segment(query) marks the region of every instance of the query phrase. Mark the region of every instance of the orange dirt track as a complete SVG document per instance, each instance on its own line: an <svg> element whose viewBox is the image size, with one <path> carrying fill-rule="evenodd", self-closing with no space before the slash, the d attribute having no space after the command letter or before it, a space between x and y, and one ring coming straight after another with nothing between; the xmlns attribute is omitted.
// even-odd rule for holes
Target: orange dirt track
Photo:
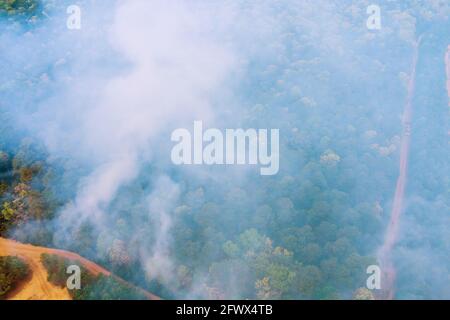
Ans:
<svg viewBox="0 0 450 320"><path fill-rule="evenodd" d="M404 200L408 168L409 152L411 141L411 127L413 103L413 99L415 88L416 69L419 56L419 47L421 39L416 42L414 49L414 55L408 88L407 100L404 108L403 119L402 118L403 132L401 142L399 172L390 219L385 236L384 242L378 254L378 258L383 271L382 290L380 298L388 300L394 299L395 291L395 286L396 272L394 264L392 260L392 252L398 237L400 219L404 209Z"/></svg>
<svg viewBox="0 0 450 320"><path fill-rule="evenodd" d="M0 256L17 256L25 260L31 268L32 274L28 281L24 283L10 295L9 299L14 300L70 300L71 298L67 289L56 286L47 281L48 272L41 262L41 254L45 253L50 254L54 254L69 259L78 261L90 272L95 275L102 274L108 276L112 276L122 283L126 283L126 281L116 276L112 275L109 271L98 265L74 253L62 250L34 246L27 244L23 244L12 240L6 239L0 237ZM154 300L160 298L142 289L136 288L149 299Z"/></svg>

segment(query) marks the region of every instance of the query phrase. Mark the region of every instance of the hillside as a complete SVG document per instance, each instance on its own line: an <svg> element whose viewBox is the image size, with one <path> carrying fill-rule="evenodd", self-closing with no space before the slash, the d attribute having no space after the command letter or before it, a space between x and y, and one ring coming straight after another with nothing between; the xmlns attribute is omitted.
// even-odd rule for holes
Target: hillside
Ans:
<svg viewBox="0 0 450 320"><path fill-rule="evenodd" d="M74 253L62 250L34 246L28 244L24 244L4 238L0 238L0 256L18 256L26 261L29 265L32 271L32 275L29 280L25 283L8 298L12 300L70 300L71 297L67 289L56 286L48 281L48 274L41 261L41 254L51 254L68 259L79 261L83 267L89 271L92 275L96 276L100 274L107 276L113 275L109 271L94 263ZM141 289L137 289L149 299L159 299L158 297ZM115 276L112 277L124 283L125 281Z"/></svg>

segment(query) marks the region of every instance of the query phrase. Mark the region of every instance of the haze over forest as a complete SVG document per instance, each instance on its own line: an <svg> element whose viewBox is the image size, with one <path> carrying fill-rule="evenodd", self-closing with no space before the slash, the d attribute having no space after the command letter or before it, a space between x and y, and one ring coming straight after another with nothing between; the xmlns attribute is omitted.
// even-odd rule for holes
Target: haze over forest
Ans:
<svg viewBox="0 0 450 320"><path fill-rule="evenodd" d="M165 299L370 299L380 297L381 291L366 289L367 267L381 264L379 256L391 218L404 139L410 138L406 185L396 241L390 253L396 276L391 289L395 299L450 299L450 124L445 57L450 41L450 2L445 0L299 0L147 1L143 0L75 1L81 10L81 29L70 30L67 26L69 0L0 0L0 237L44 247L66 249L98 264L125 280ZM194 121L202 121L205 128L279 129L279 172L270 176L261 175L259 165L174 165L171 160L171 133L180 127L192 130ZM373 4L380 6L381 27L371 31L367 26L367 7ZM404 113L409 96L412 105L411 123L405 123ZM126 291L121 298L140 298Z"/></svg>

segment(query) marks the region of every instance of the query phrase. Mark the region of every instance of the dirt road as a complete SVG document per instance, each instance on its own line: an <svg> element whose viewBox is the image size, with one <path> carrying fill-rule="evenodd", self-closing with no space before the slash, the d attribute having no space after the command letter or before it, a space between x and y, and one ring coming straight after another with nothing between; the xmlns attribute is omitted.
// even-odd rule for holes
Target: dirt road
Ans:
<svg viewBox="0 0 450 320"><path fill-rule="evenodd" d="M392 250L396 242L398 235L399 223L403 208L405 190L407 179L408 162L411 136L412 101L413 99L415 88L416 68L419 55L419 51L420 39L415 45L414 58L408 86L407 100L404 109L403 117L402 121L403 129L400 152L399 176L398 176L390 219L387 229L384 242L378 254L378 258L382 272L382 288L381 299L393 299L395 291L395 282L396 274L395 267L392 260Z"/></svg>
<svg viewBox="0 0 450 320"><path fill-rule="evenodd" d="M11 295L9 299L16 300L70 300L71 298L67 289L58 287L48 282L47 279L48 274L40 259L42 253L53 254L69 259L78 261L90 272L95 275L102 274L108 276L112 276L117 280L128 285L131 285L124 280L112 274L107 270L100 266L74 253L62 250L34 246L27 244L23 244L12 240L6 239L0 237L0 256L17 256L23 258L30 266L32 273L30 279ZM135 288L144 294L147 298L153 300L160 298L140 288Z"/></svg>
<svg viewBox="0 0 450 320"><path fill-rule="evenodd" d="M9 299L14 300L70 300L71 298L67 289L56 286L47 281L48 274L41 262L40 259L42 253L52 253L47 250L32 246L18 243L11 240L0 238L0 256L17 256L23 259L28 263L32 273L30 279L22 285L10 295Z"/></svg>

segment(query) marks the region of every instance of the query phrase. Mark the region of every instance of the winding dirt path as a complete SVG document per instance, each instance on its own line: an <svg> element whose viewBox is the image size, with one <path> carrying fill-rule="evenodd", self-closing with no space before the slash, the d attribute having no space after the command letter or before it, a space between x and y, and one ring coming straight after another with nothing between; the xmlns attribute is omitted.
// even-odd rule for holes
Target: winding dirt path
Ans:
<svg viewBox="0 0 450 320"><path fill-rule="evenodd" d="M411 73L408 86L407 100L404 109L402 122L403 128L400 151L399 175L397 181L390 221L386 232L384 242L378 253L378 258L382 272L382 278L381 299L393 299L395 292L395 283L396 273L392 258L392 250L396 242L398 236L399 224L400 218L404 208L404 199L407 176L409 154L411 135L412 103L414 94L417 62L419 57L419 52L420 38L414 46L414 55Z"/></svg>
<svg viewBox="0 0 450 320"><path fill-rule="evenodd" d="M54 285L47 281L48 274L40 259L42 253L53 253L48 250L41 248L23 244L10 240L0 238L0 256L18 256L27 262L31 270L32 274L28 281L21 284L8 298L12 300L71 300L71 298L67 288L62 288Z"/></svg>
<svg viewBox="0 0 450 320"><path fill-rule="evenodd" d="M90 272L95 275L102 274L108 276L112 276L119 281L130 286L134 287L151 300L158 300L160 298L140 288L135 287L119 277L112 274L107 270L91 261L84 258L77 254L63 250L41 247L20 243L13 240L2 238L0 236L0 256L17 256L25 260L31 268L32 274L29 280L21 285L19 289L13 292L9 299L14 300L70 300L71 298L67 288L61 288L50 283L47 280L48 275L47 271L41 262L41 254L45 253L50 254L54 254L69 259L78 261Z"/></svg>

